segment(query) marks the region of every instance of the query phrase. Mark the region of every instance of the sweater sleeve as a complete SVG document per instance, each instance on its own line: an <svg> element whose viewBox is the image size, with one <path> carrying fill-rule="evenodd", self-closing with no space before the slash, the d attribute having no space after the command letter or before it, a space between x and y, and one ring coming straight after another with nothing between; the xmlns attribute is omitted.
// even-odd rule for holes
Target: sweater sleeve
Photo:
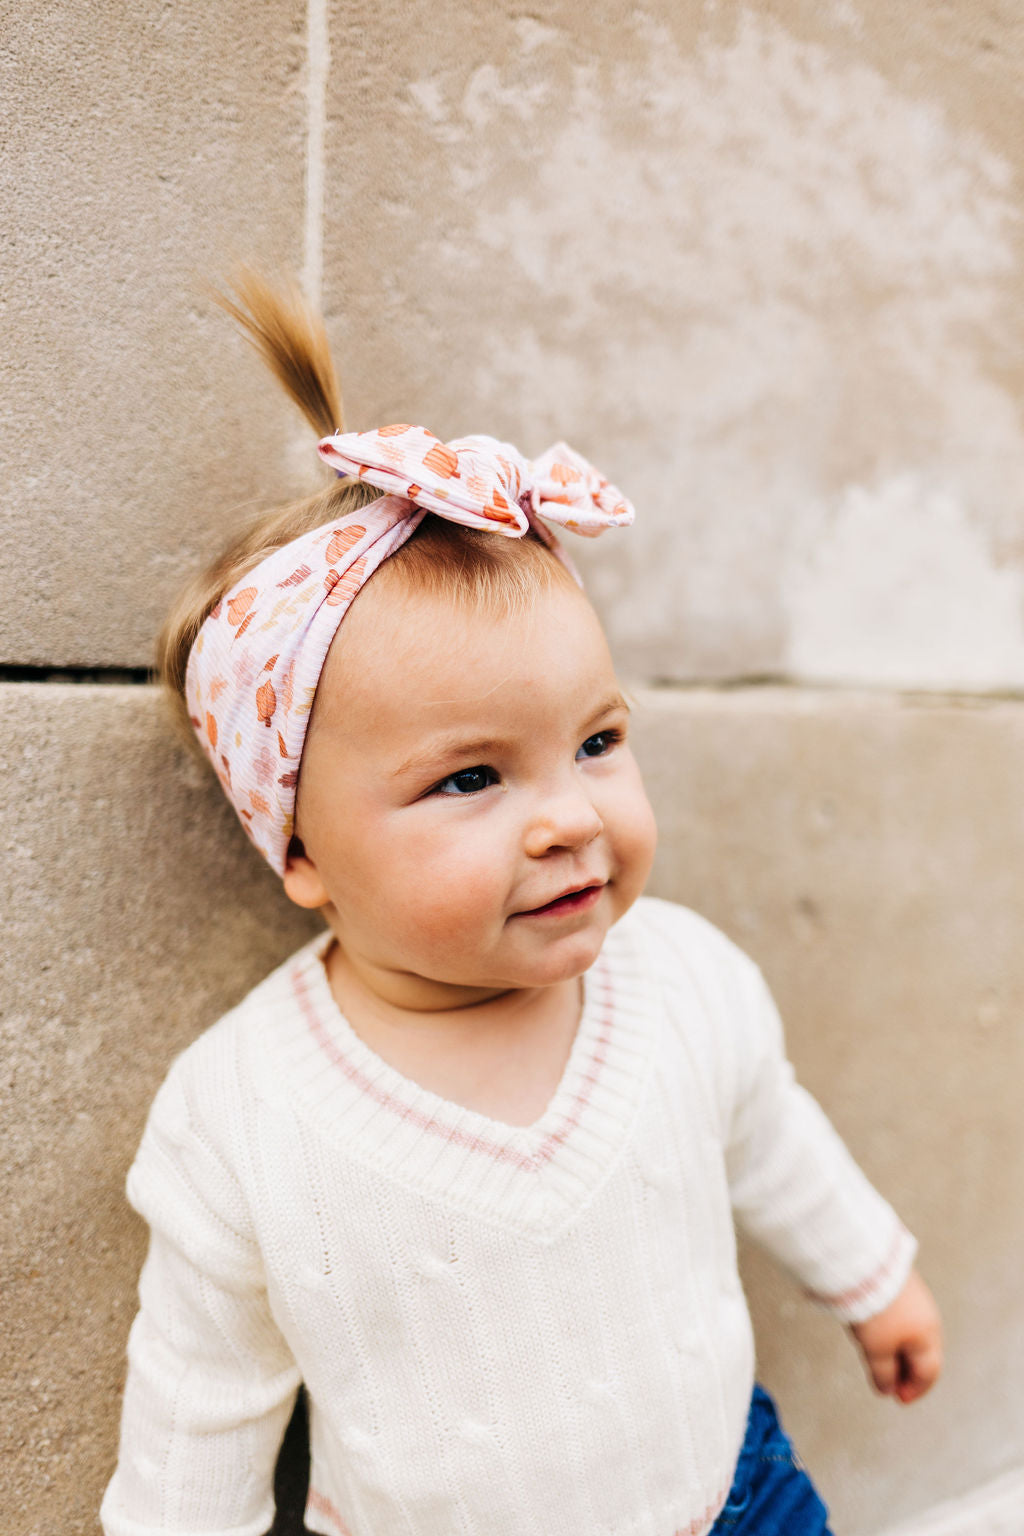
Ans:
<svg viewBox="0 0 1024 1536"><path fill-rule="evenodd" d="M181 1062L177 1062L155 1101L140 1150L127 1179L129 1200L151 1225L150 1247L140 1281L140 1310L130 1333L119 1461L101 1508L105 1536L185 1536L263 1536L274 1515L272 1483L276 1456L298 1388L299 1373L270 1312L260 1257L240 1183L196 1113Z"/></svg>
<svg viewBox="0 0 1024 1536"><path fill-rule="evenodd" d="M795 1081L793 1069L785 1055L782 1024L761 972L736 951L738 967L732 1001L733 1026L729 1092L724 1103L727 1172L737 1224L795 1274L813 1298L848 1323L863 1321L884 1309L902 1290L918 1246L889 1205L867 1180L816 1101Z"/></svg>

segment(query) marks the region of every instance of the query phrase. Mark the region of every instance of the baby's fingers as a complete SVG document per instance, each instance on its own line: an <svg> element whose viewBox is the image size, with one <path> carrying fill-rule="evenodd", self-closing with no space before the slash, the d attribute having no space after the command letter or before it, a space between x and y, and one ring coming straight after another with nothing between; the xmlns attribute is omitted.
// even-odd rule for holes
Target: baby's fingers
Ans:
<svg viewBox="0 0 1024 1536"><path fill-rule="evenodd" d="M877 1391L884 1395L896 1395L900 1382L900 1355L892 1351L865 1352L864 1356L866 1368Z"/></svg>
<svg viewBox="0 0 1024 1536"><path fill-rule="evenodd" d="M932 1386L940 1374L942 1363L941 1345L935 1340L922 1340L893 1350L865 1352L865 1361L870 1377L879 1393L895 1397L903 1403L909 1403L924 1395Z"/></svg>
<svg viewBox="0 0 1024 1536"><path fill-rule="evenodd" d="M895 1394L901 1402L909 1403L924 1395L932 1386L939 1376L942 1366L942 1347L937 1339L930 1339L902 1348L897 1354L897 1374Z"/></svg>
<svg viewBox="0 0 1024 1536"><path fill-rule="evenodd" d="M868 1373L879 1393L893 1396L903 1403L912 1402L928 1391L939 1375L942 1365L942 1331L940 1314L931 1293L916 1271L911 1271L901 1293L881 1312L859 1323L851 1324L851 1331L864 1357Z"/></svg>

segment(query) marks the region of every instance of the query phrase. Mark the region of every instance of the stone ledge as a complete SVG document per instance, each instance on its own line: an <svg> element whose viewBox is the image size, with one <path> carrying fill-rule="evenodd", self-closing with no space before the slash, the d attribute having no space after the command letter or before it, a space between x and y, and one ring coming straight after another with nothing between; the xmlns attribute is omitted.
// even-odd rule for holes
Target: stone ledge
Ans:
<svg viewBox="0 0 1024 1536"><path fill-rule="evenodd" d="M959 1499L948 1501L898 1526L887 1527L879 1536L1020 1536L1022 1525L1021 1511L1024 1506L1024 1467L1009 1473Z"/></svg>

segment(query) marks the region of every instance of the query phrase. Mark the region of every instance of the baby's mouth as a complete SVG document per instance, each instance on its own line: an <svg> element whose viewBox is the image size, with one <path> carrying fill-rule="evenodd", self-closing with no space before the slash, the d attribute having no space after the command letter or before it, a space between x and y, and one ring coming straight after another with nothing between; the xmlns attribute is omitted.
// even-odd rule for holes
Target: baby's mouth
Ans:
<svg viewBox="0 0 1024 1536"><path fill-rule="evenodd" d="M596 882L570 890L544 905L516 914L525 917L542 917L574 914L586 910L595 904L605 887L604 882Z"/></svg>

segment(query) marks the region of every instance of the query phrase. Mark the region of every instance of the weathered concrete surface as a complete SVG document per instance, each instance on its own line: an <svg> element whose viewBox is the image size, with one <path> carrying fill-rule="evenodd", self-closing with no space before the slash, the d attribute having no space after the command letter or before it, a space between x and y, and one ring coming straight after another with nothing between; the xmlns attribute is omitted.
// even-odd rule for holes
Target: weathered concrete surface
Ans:
<svg viewBox="0 0 1024 1536"><path fill-rule="evenodd" d="M941 707L843 695L761 690L641 694L636 735L663 832L654 889L698 907L759 959L779 997L800 1074L923 1242L922 1265L943 1303L949 1335L948 1376L930 1400L906 1411L871 1397L843 1331L758 1261L749 1263L764 1375L777 1390L799 1445L832 1501L842 1536L869 1536L881 1526L983 1482L1024 1459L1024 1325L1018 1292L1024 1233L1024 1159L1018 1090L1024 1065L1024 881L1024 706ZM115 1452L119 1389L143 1236L121 1193L149 1101L172 1056L306 935L308 922L287 905L248 847L205 769L171 742L149 689L8 685L0 690L4 843L10 897L1 962L5 1200L0 1216L7 1357L1 1422L5 1536L89 1533Z"/></svg>
<svg viewBox="0 0 1024 1536"><path fill-rule="evenodd" d="M945 1500L922 1516L886 1529L876 1536L1020 1536L1021 1510L1024 1505L1024 1468L990 1481L963 1499Z"/></svg>
<svg viewBox="0 0 1024 1536"><path fill-rule="evenodd" d="M579 553L629 674L647 680L771 674L974 690L1024 686L1022 169L1024 14L1012 0L880 5L812 0L657 0L637 11L557 0L542 11L417 0L400 8L330 0L326 155L307 131L306 5L136 8L91 1L0 18L0 248L4 253L0 460L5 539L0 585L0 662L123 667L145 663L169 593L244 507L300 490L315 476L308 437L242 343L193 286L240 254L294 266L320 261L353 426L420 418L443 434L488 429L535 450L561 434L594 458L639 504L639 526ZM1021 1082L1024 713L1009 703L976 709L771 691L648 695L637 725L664 831L656 888L699 906L758 956L780 996L799 1069L917 1232L950 1329L950 1370L935 1398L906 1413L871 1400L842 1333L751 1257L764 1368L847 1536L859 1536L1024 1461ZM119 1376L143 1238L120 1193L147 1104L172 1054L309 931L247 849L212 783L169 743L147 690L0 687L7 888L0 964L5 1192L4 1532L89 1532L114 1450ZM321 213L303 188L326 185L322 249L304 246Z"/></svg>
<svg viewBox="0 0 1024 1536"><path fill-rule="evenodd" d="M135 7L91 0L76 5L7 7L0 26L0 245L3 259L0 461L5 541L0 578L0 663L146 665L166 603L200 552L213 553L230 519L255 500L290 495L297 484L289 454L297 419L198 287L200 279L218 279L238 254L301 266L303 257L305 4L298 0L268 7L230 0L215 9L195 3Z"/></svg>
<svg viewBox="0 0 1024 1536"><path fill-rule="evenodd" d="M639 505L637 530L588 545L581 554L620 654L637 677L687 679L776 675L972 690L1024 685L1024 545L1018 508L1024 449L1020 407L1024 327L1019 197L1024 54L1019 6L911 2L893 7L797 0L620 6L561 0L538 11L416 0L390 28L367 0L332 3L327 157L326 290L354 424L423 419L442 434L490 430L535 452L561 434L598 462Z"/></svg>
<svg viewBox="0 0 1024 1536"><path fill-rule="evenodd" d="M859 1361L832 1319L816 1313L759 1258L748 1263L764 1376L778 1391L797 1442L834 1506L837 1531L860 1536L1024 1462L1024 1315L1019 1302L1024 1240L1024 1130L1019 1109L1024 1068L1024 809L1024 710L1019 705L945 706L866 696L767 690L642 694L637 734L663 836L653 884L659 892L692 905L723 927L761 963L781 1006L797 1071L922 1243L921 1264L943 1307L948 1335L948 1371L932 1397L908 1410L875 1400L861 1383Z"/></svg>
<svg viewBox="0 0 1024 1536"><path fill-rule="evenodd" d="M212 774L171 740L153 689L25 685L0 687L3 853L6 889L0 979L4 1199L0 1216L5 1355L0 1402L0 1464L4 1465L2 1526L7 1536L93 1536L100 1495L114 1460L124 1350L145 1233L123 1199L123 1181L150 1102L171 1058L311 932L308 917L283 899L275 879L245 842Z"/></svg>
<svg viewBox="0 0 1024 1536"><path fill-rule="evenodd" d="M219 5L215 28L197 0L138 11L95 0L0 21L0 236L5 254L0 460L9 551L0 579L0 662L144 665L169 593L240 508L302 490L317 479L311 441L222 317L194 293L196 276L221 274L234 254L325 269L325 299L344 369L351 425L420 418L444 433L488 429L535 450L562 434L604 466L639 505L639 528L582 551L620 653L637 676L680 679L772 675L981 690L1024 686L1024 544L1016 489L1024 477L1024 328L1020 204L1024 19L1011 0L956 5L656 0L638 10L557 0L542 11L420 0L389 9L358 0L329 3L326 148L309 126L321 108L319 72L306 70L306 6Z"/></svg>

